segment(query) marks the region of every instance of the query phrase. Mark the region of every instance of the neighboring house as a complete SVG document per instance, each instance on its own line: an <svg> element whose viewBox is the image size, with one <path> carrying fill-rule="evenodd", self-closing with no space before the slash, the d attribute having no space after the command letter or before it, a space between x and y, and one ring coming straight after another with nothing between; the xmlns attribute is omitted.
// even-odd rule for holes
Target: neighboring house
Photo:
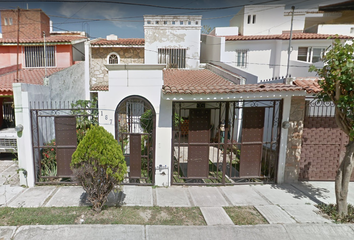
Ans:
<svg viewBox="0 0 354 240"><path fill-rule="evenodd" d="M1 82L0 89L2 96L6 96L6 99L0 97L0 102L6 102L1 111L13 111L7 107L13 105L13 100L12 83L20 82L34 84L43 84L43 79L53 73L74 65L75 62L84 60L84 43L87 38L78 32L51 32L50 19L41 9L16 9L12 10L0 10L2 30L2 38L0 38L0 79L7 79ZM2 117L8 118L8 115L0 114L0 127L2 124Z"/></svg>
<svg viewBox="0 0 354 240"><path fill-rule="evenodd" d="M295 10L294 16L292 38L290 49L289 66L288 63L288 54L290 35L291 11L284 9L285 5L259 5L255 6L245 6L230 22L230 27L216 28L208 35L202 35L201 62L220 62L235 67L238 74L245 77L250 74L257 76L246 83L254 83L279 79L289 76L296 77L304 77L315 76L315 73L309 73L308 68L312 64L318 67L324 66L320 59L326 50L331 44L333 38L339 38L345 40L351 39L350 31L344 32L338 27L332 28L331 32L325 32L320 26L317 33L314 31L324 19L334 21L340 15L326 13L315 10ZM348 35L337 35L344 34Z"/></svg>
<svg viewBox="0 0 354 240"><path fill-rule="evenodd" d="M144 22L145 48L145 64L166 64L168 68L178 68L197 69L199 68L200 48L200 40L201 20L202 16L184 15L144 15Z"/></svg>
<svg viewBox="0 0 354 240"><path fill-rule="evenodd" d="M86 56L91 56L86 60L88 69L86 69L87 76L87 80L90 84L90 91L107 90L108 82L108 72L105 66L107 64L120 64L125 63L129 64L144 63L144 46L145 40L137 38L138 39L122 39L117 36L112 34L105 39L97 39L87 42L87 50L89 51Z"/></svg>

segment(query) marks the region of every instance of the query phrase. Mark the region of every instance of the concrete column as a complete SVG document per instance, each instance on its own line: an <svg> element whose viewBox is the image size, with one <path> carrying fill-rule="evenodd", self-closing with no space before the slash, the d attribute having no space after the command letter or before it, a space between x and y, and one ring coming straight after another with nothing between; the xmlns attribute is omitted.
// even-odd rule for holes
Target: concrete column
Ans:
<svg viewBox="0 0 354 240"><path fill-rule="evenodd" d="M17 145L18 151L18 160L19 168L25 169L27 172L27 181L23 174L23 170L19 172L20 180L21 185L28 185L28 187L33 187L35 184L35 177L33 160L32 141L31 124L29 103L28 96L28 92L21 88L26 86L19 83L14 83L13 86L14 99L15 115L15 119L16 125L22 124L23 128L23 131L18 133Z"/></svg>
<svg viewBox="0 0 354 240"><path fill-rule="evenodd" d="M156 109L156 137L155 154L156 152L155 164L156 168L155 173L155 185L160 186L171 186L171 177L173 169L173 166L171 166L171 156L172 150L171 146L172 136L172 101L169 101L161 99L160 108Z"/></svg>
<svg viewBox="0 0 354 240"><path fill-rule="evenodd" d="M277 183L279 184L284 183L285 169L286 157L287 145L288 133L288 129L283 129L285 128L281 127L280 143L279 157L278 164ZM289 121L290 110L291 106L291 96L288 96L283 98L283 109L281 126L283 122L288 121Z"/></svg>
<svg viewBox="0 0 354 240"><path fill-rule="evenodd" d="M90 67L91 55L90 46L90 42L88 41L89 42L85 42L85 98L86 100L90 100Z"/></svg>
<svg viewBox="0 0 354 240"><path fill-rule="evenodd" d="M301 152L301 145L303 130L303 125L305 109L305 96L297 97L292 97L291 104L290 115L289 120L290 126L288 130L287 151L286 154L285 177L285 182L289 183L298 181L299 173L299 168Z"/></svg>

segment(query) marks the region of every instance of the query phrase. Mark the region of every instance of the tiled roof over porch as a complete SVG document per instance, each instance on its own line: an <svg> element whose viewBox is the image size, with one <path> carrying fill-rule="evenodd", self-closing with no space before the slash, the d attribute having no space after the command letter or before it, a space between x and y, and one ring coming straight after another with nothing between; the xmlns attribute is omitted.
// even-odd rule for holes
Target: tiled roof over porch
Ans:
<svg viewBox="0 0 354 240"><path fill-rule="evenodd" d="M211 71L206 69L198 70L167 69L164 72L164 84L162 88L164 94L211 94L236 93L251 92L294 91L301 91L304 89L302 87L294 85L289 85L280 83L254 84L238 85L231 82L218 75Z"/></svg>

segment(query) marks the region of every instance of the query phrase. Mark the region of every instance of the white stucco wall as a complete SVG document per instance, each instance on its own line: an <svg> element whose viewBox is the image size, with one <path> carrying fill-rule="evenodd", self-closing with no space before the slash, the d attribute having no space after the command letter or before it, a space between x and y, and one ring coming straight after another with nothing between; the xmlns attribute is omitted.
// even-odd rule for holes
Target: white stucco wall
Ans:
<svg viewBox="0 0 354 240"><path fill-rule="evenodd" d="M223 61L223 56L225 52L225 38L223 37L218 37L206 35L202 35L201 51L200 60L201 63L207 63L213 61Z"/></svg>
<svg viewBox="0 0 354 240"><path fill-rule="evenodd" d="M285 77L287 68L288 48L289 40L250 40L246 41L225 41L225 52L222 61L241 70L257 76L259 81L274 78ZM331 44L333 40L321 39L310 39L308 40L292 40L291 46L292 50L290 56L290 64L289 72L292 77L305 77L316 76L313 72L308 72L309 66L313 64L297 60L299 47L313 47L328 48ZM247 67L237 67L236 51L236 50L248 50L247 59ZM313 65L319 67L323 66L322 62L318 62Z"/></svg>
<svg viewBox="0 0 354 240"><path fill-rule="evenodd" d="M197 16L185 15L181 16L167 15L146 15L144 18L145 50L144 59L146 64L158 64L158 48L186 48L186 68L199 68L200 58L200 40L201 20L201 16ZM175 25L171 23L175 21ZM182 25L179 23L183 21Z"/></svg>
<svg viewBox="0 0 354 240"><path fill-rule="evenodd" d="M319 26L318 24L318 29L317 33L322 34L337 34L341 35L354 36L354 25L344 24L320 24Z"/></svg>
<svg viewBox="0 0 354 240"><path fill-rule="evenodd" d="M238 35L239 30L238 27L215 27L209 34L209 35L218 36L229 36Z"/></svg>
<svg viewBox="0 0 354 240"><path fill-rule="evenodd" d="M163 74L162 70L165 65L159 65L155 66L149 65L140 65L140 68L135 66L130 65L118 64L121 66L127 66L127 69L119 69L114 66L106 66L109 70L109 91L105 92L104 91L98 92L99 114L99 124L115 136L115 111L121 101L127 97L132 96L139 96L144 98L149 101L154 108L156 115L155 167L161 165L166 166L167 169L162 171L169 171L164 174L158 170L156 170L155 181L155 185L162 186L168 186L170 183L171 156L172 112L172 104L169 102L161 101L161 90L163 83ZM131 69L130 67L136 67L135 69Z"/></svg>

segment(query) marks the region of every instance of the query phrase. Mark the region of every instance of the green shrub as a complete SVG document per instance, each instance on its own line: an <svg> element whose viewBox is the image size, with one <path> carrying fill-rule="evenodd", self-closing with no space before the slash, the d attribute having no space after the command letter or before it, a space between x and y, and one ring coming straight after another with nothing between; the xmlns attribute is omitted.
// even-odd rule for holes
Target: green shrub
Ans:
<svg viewBox="0 0 354 240"><path fill-rule="evenodd" d="M76 178L79 183L84 189L88 196L88 200L93 204L93 210L99 212L107 200L108 194L113 190L114 186L122 182L127 171L127 168L121 148L118 143L110 133L100 126L92 126L87 132L85 136L79 144L76 150L72 156L71 167Z"/></svg>

